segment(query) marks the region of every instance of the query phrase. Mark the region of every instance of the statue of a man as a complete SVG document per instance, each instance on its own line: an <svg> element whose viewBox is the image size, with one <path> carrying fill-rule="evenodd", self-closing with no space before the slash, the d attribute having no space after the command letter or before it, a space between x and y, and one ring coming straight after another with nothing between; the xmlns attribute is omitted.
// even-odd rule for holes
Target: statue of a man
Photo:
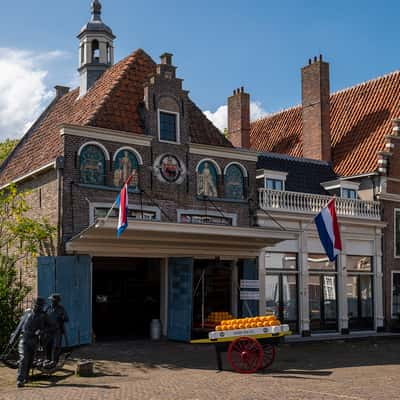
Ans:
<svg viewBox="0 0 400 400"><path fill-rule="evenodd" d="M122 172L122 176L123 182L127 182L126 181L129 177L131 175L132 169L132 164L129 158L128 153L127 151L124 151L124 156L120 161L120 168Z"/></svg>
<svg viewBox="0 0 400 400"><path fill-rule="evenodd" d="M201 184L199 186L199 194L211 197L217 197L217 193L216 184L214 181L214 178L209 168L208 162L205 162L203 170L201 174L200 175Z"/></svg>

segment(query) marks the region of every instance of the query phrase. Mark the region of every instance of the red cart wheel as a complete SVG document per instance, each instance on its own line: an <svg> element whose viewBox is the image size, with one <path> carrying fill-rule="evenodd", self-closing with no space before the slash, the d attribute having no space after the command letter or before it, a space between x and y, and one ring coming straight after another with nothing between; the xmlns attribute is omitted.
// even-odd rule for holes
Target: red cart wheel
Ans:
<svg viewBox="0 0 400 400"><path fill-rule="evenodd" d="M275 350L275 346L268 343L264 343L262 344L263 352L263 359L261 367L261 369L265 369L272 365L275 359L276 352Z"/></svg>
<svg viewBox="0 0 400 400"><path fill-rule="evenodd" d="M262 347L258 341L252 338L246 337L240 337L231 342L228 349L227 355L229 363L234 371L241 373L253 373L257 371L262 365L263 361L263 351Z"/></svg>

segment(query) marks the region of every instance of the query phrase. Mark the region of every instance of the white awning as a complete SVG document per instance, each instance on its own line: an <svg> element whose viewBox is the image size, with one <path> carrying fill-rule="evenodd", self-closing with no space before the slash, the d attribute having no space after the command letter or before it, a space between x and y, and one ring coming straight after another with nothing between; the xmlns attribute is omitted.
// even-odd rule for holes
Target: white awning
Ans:
<svg viewBox="0 0 400 400"><path fill-rule="evenodd" d="M89 254L93 256L134 257L181 257L185 256L194 257L199 256L222 257L252 257L257 256L262 248L272 246L282 241L295 239L295 233L269 229L205 225L143 221L129 221L129 226L118 240L116 233L116 219L105 220L101 219L67 242L66 247L67 254Z"/></svg>

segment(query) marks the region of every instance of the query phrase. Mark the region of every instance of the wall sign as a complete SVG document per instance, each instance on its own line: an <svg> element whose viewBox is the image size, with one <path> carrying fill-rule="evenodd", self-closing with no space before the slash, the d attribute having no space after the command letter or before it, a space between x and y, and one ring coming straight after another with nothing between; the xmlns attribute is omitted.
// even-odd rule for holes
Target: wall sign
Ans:
<svg viewBox="0 0 400 400"><path fill-rule="evenodd" d="M154 172L158 179L163 182L174 183L178 184L182 183L185 177L186 171L185 165L181 161L179 158L171 154L162 154L155 160L154 167Z"/></svg>
<svg viewBox="0 0 400 400"><path fill-rule="evenodd" d="M260 299L260 295L258 291L240 291L240 300L258 300Z"/></svg>
<svg viewBox="0 0 400 400"><path fill-rule="evenodd" d="M258 289L260 288L260 284L259 280L240 280L240 288L253 288Z"/></svg>

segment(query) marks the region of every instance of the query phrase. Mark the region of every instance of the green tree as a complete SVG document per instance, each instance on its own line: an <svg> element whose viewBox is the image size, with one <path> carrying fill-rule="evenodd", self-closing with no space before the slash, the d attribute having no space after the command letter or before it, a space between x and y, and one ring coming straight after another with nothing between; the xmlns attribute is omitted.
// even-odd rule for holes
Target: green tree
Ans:
<svg viewBox="0 0 400 400"><path fill-rule="evenodd" d="M0 142L0 165L6 158L14 148L18 142L18 140L15 140L7 139L3 142Z"/></svg>
<svg viewBox="0 0 400 400"><path fill-rule="evenodd" d="M11 186L0 192L0 349L4 347L8 338L21 314L22 308L22 302L31 289L20 278L20 267L25 266L34 267L35 258L38 254L45 255L53 255L55 228L44 218L32 218L29 214L30 208L27 203L28 192L18 192L16 186Z"/></svg>

